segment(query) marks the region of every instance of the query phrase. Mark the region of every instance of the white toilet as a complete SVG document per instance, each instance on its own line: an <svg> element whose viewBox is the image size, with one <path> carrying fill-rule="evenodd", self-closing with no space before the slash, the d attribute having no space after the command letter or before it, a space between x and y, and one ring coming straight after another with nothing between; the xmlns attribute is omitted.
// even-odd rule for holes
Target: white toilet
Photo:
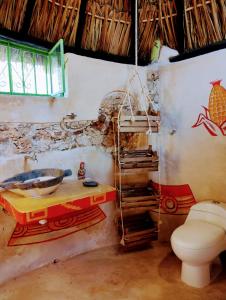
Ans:
<svg viewBox="0 0 226 300"><path fill-rule="evenodd" d="M191 286L200 288L210 284L210 270L211 264L218 255L224 250L226 250L226 204L215 201L204 201L192 206L184 224L176 229L171 236L171 243L173 250L177 256L182 261L181 280L185 283Z"/></svg>

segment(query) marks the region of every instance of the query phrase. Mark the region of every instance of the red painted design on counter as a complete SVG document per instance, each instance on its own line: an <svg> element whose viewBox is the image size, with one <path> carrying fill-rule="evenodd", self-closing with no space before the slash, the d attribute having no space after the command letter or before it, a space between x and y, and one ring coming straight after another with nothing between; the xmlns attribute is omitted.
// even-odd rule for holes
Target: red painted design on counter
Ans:
<svg viewBox="0 0 226 300"><path fill-rule="evenodd" d="M95 206L75 212L49 220L46 224L42 225L36 223L26 224L24 225L17 223L13 233L8 243L8 246L16 246L36 244L54 240L64 237L97 224L102 221L106 218L106 216L99 206Z"/></svg>

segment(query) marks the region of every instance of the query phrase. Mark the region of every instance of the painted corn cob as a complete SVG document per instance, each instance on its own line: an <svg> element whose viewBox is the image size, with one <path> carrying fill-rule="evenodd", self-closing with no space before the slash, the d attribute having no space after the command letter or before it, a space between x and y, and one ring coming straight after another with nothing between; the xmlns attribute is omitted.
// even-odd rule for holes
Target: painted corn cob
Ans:
<svg viewBox="0 0 226 300"><path fill-rule="evenodd" d="M210 94L208 107L210 118L211 120L219 126L221 126L226 119L226 89L222 86L221 85L221 80L217 80L219 81L210 82L213 86Z"/></svg>

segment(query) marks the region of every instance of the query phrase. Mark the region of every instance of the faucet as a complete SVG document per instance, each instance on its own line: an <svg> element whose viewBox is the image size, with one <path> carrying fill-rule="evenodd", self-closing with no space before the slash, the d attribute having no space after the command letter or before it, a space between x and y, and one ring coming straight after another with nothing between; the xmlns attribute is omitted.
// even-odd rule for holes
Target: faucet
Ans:
<svg viewBox="0 0 226 300"><path fill-rule="evenodd" d="M37 155L34 151L33 153L32 153L29 155L25 155L24 158L24 169L25 173L26 171L30 171L30 168L28 164L28 160L30 160L38 162Z"/></svg>
<svg viewBox="0 0 226 300"><path fill-rule="evenodd" d="M37 156L38 155L34 152L32 153L30 154L32 155L25 155L24 158L25 161L31 159L29 160L38 161Z"/></svg>

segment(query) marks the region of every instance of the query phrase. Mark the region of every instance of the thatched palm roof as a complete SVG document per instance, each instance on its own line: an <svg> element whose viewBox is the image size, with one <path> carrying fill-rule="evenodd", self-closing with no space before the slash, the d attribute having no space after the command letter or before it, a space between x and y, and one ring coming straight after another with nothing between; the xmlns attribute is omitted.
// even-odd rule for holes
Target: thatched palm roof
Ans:
<svg viewBox="0 0 226 300"><path fill-rule="evenodd" d="M0 24L3 34L15 36L27 41L34 41L40 45L44 42L49 42L49 46L61 38L65 39L65 45L76 52L82 49L89 50L89 53L103 53L115 56L128 58L134 57L134 32L135 0L0 0ZM225 39L226 33L226 0L139 0L139 57L144 63L149 61L151 49L155 40L160 39L162 43L170 47L185 51L202 47Z"/></svg>

